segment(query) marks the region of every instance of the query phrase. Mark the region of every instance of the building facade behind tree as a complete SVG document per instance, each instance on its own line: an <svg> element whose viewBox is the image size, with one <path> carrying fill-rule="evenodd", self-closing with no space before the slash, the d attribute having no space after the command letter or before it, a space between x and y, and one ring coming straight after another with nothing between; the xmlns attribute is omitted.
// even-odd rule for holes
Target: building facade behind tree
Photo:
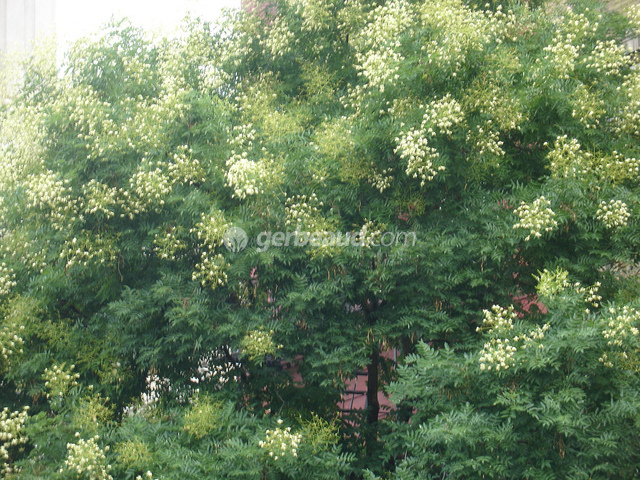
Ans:
<svg viewBox="0 0 640 480"><path fill-rule="evenodd" d="M0 0L0 50L4 53L19 50L31 50L33 42L37 37L52 34L55 30L55 22L56 0Z"/></svg>

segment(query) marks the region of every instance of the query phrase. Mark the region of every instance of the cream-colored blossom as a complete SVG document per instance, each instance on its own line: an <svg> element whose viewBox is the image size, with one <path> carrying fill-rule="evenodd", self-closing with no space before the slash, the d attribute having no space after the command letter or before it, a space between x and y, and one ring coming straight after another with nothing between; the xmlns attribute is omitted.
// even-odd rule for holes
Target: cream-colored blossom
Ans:
<svg viewBox="0 0 640 480"><path fill-rule="evenodd" d="M47 398L64 397L71 388L78 385L77 380L80 375L73 372L75 365L71 365L68 369L64 367L66 365L63 361L62 365L54 364L51 369L45 368L43 376L45 382L44 386L47 391Z"/></svg>
<svg viewBox="0 0 640 480"><path fill-rule="evenodd" d="M20 452L24 451L25 446L29 439L25 434L24 430L26 421L28 418L28 411L29 407L25 406L21 411L12 411L6 407L0 413L0 475L7 479L12 474L17 473L17 469L10 464L12 450L16 450Z"/></svg>
<svg viewBox="0 0 640 480"><path fill-rule="evenodd" d="M608 229L613 229L626 226L631 215L625 202L618 200L610 200L609 202L603 201L600 202L599 207L596 213L596 217L605 224Z"/></svg>
<svg viewBox="0 0 640 480"><path fill-rule="evenodd" d="M13 268L7 266L5 262L0 263L0 296L6 295L17 285L16 278Z"/></svg>
<svg viewBox="0 0 640 480"><path fill-rule="evenodd" d="M99 437L97 435L87 440L80 438L77 443L67 443L68 456L64 463L65 468L59 470L61 474L65 470L72 472L79 476L84 475L90 480L114 480L110 474L111 466L106 463L106 458L105 453L110 448L107 446L103 449L97 444ZM75 435L79 437L79 432Z"/></svg>
<svg viewBox="0 0 640 480"><path fill-rule="evenodd" d="M551 232L559 225L554 218L556 214L548 207L552 204L542 195L531 204L524 202L513 212L521 219L515 224L513 228L521 228L526 229L530 232L524 240L529 241L532 236L540 238L544 232Z"/></svg>
<svg viewBox="0 0 640 480"><path fill-rule="evenodd" d="M241 342L241 350L244 356L252 360L259 358L264 358L265 355L270 355L275 356L276 353L283 345L277 345L273 340L274 330L266 331L263 329L248 331Z"/></svg>
<svg viewBox="0 0 640 480"><path fill-rule="evenodd" d="M591 158L591 154L582 151L580 144L576 138L568 139L567 134L556 138L553 149L548 153L549 167L553 176L559 178L570 178L585 174L590 171Z"/></svg>
<svg viewBox="0 0 640 480"><path fill-rule="evenodd" d="M564 270L559 267L554 271L550 271L546 269L543 270L538 277L535 277L538 282L536 289L539 295L547 297L554 297L560 294L571 285L568 280L568 271Z"/></svg>
<svg viewBox="0 0 640 480"><path fill-rule="evenodd" d="M446 170L443 165L435 165L440 156L436 149L429 146L426 132L412 128L396 139L397 145L395 152L400 154L400 158L407 160L406 174L411 177L420 179L421 186L425 185L427 181L431 181L436 176L438 172Z"/></svg>
<svg viewBox="0 0 640 480"><path fill-rule="evenodd" d="M622 107L620 113L612 119L612 124L616 133L622 133L634 136L640 136L640 70L634 68L625 79L622 85L618 87L620 98L624 98L626 102Z"/></svg>
<svg viewBox="0 0 640 480"><path fill-rule="evenodd" d="M613 345L622 347L626 339L637 338L640 334L640 312L635 309L628 306L621 307L610 307L607 312L606 320L606 327L602 332L604 338L608 340L608 345Z"/></svg>
<svg viewBox="0 0 640 480"><path fill-rule="evenodd" d="M297 457L297 451L303 439L301 433L291 433L291 427L282 428L278 427L272 430L266 430L266 439L259 442L259 446L267 451L269 457L275 461L290 457ZM276 422L280 425L284 422L280 419Z"/></svg>

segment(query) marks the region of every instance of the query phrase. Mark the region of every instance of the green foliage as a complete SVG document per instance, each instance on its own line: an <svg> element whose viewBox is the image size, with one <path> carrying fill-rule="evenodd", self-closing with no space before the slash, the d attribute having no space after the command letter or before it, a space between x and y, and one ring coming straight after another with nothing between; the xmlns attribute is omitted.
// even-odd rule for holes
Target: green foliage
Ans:
<svg viewBox="0 0 640 480"><path fill-rule="evenodd" d="M222 408L222 404L212 402L212 400L203 396L198 396L192 400L193 406L184 414L184 430L197 438L201 438L215 430L216 424L220 422L220 416Z"/></svg>
<svg viewBox="0 0 640 480"><path fill-rule="evenodd" d="M554 298L543 296L551 307L545 318L548 328L531 342L518 345L502 370L486 368L481 352L461 357L448 347L438 350L421 343L417 354L408 357L406 365L400 369L398 382L389 387L397 400L411 405L415 410L411 425L407 425L391 440L404 456L396 472L396 478L436 478L447 475L457 478L482 476L488 478L634 478L638 475L635 446L639 433L636 421L640 406L637 390L637 330L632 330L640 318L634 309L610 304L595 313L585 313L584 305L594 301L590 293L568 284ZM518 333L525 325L516 326L499 331L502 344L517 344ZM533 331L540 326L519 320Z"/></svg>
<svg viewBox="0 0 640 480"><path fill-rule="evenodd" d="M2 455L14 478L215 478L263 479L409 478L632 478L637 475L638 280L638 202L640 76L619 42L640 27L635 9L627 19L592 3L559 4L443 1L340 2L315 0L274 3L257 12L231 13L215 26L187 18L181 36L154 40L126 21L112 22L102 32L73 46L59 70L45 47L23 62L0 90L8 95L0 108L0 403L13 422L25 404L32 408L19 433L22 446ZM342 417L338 405L350 379L367 370L367 408ZM388 386L398 405L383 422L376 398ZM394 349L399 364L384 354Z"/></svg>

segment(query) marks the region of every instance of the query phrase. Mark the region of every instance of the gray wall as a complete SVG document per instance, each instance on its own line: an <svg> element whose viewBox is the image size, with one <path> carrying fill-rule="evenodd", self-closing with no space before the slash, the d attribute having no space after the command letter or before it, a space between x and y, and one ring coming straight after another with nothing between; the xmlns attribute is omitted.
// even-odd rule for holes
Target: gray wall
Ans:
<svg viewBox="0 0 640 480"><path fill-rule="evenodd" d="M34 39L38 36L54 33L55 19L55 6L56 0L0 0L0 51L5 52L17 50L30 50Z"/></svg>
<svg viewBox="0 0 640 480"><path fill-rule="evenodd" d="M634 4L638 4L638 0L610 0L607 2L611 9L622 11Z"/></svg>

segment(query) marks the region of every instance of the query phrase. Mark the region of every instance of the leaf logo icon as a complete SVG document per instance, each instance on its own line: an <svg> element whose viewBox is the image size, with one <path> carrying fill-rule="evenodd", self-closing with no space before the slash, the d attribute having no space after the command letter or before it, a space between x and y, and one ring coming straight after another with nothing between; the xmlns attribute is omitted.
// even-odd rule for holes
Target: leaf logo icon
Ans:
<svg viewBox="0 0 640 480"><path fill-rule="evenodd" d="M248 236L246 232L242 229L238 227L232 227L226 231L223 237L223 242L226 248L233 253L237 253L245 249L248 243Z"/></svg>

